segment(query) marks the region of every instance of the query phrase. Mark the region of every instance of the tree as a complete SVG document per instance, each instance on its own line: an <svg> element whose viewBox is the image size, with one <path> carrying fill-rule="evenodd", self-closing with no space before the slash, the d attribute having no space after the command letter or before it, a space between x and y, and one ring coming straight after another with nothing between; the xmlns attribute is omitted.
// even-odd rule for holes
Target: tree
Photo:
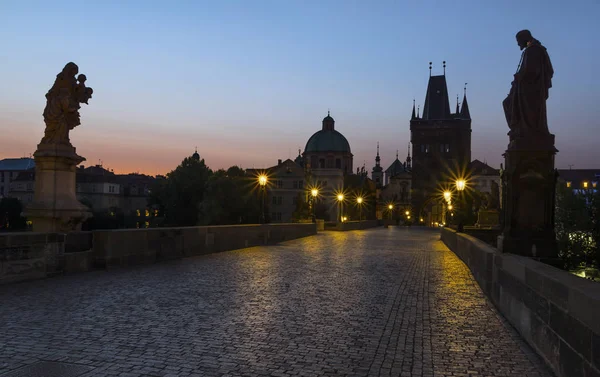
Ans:
<svg viewBox="0 0 600 377"><path fill-rule="evenodd" d="M26 219L21 216L23 209L22 203L18 199L14 198L2 198L0 201L0 230L12 231L25 230L27 227Z"/></svg>
<svg viewBox="0 0 600 377"><path fill-rule="evenodd" d="M296 208L291 218L295 221L306 220L312 218L312 214L311 205L306 199L306 195L302 193L299 193L296 200Z"/></svg>
<svg viewBox="0 0 600 377"><path fill-rule="evenodd" d="M598 243L599 239L599 228L598 220L600 208L600 198L597 192L589 191L579 192L557 184L556 199L555 227L559 251L559 255L565 263L565 267L569 269L579 267L594 266L599 267Z"/></svg>
<svg viewBox="0 0 600 377"><path fill-rule="evenodd" d="M165 224L173 226L193 226L198 224L199 206L203 199L208 180L212 173L210 169L206 166L204 159L196 159L192 157L186 157L176 169L167 174L166 178L157 180L151 191L148 202L150 207L157 206L164 217Z"/></svg>
<svg viewBox="0 0 600 377"><path fill-rule="evenodd" d="M232 166L227 171L221 170L214 173L209 179L206 188L205 196L200 206L200 211L201 223L207 225L221 225L247 223L257 223L260 219L260 201L253 191L253 186L254 180L246 175L246 171L236 166Z"/></svg>

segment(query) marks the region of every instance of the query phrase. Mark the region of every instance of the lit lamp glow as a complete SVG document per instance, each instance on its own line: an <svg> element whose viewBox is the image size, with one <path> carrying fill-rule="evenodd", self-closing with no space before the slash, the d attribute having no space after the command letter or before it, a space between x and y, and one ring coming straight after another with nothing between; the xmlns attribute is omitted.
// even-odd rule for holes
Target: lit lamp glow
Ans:
<svg viewBox="0 0 600 377"><path fill-rule="evenodd" d="M362 197L358 197L357 199L357 203L360 204L363 202L363 198Z"/></svg>
<svg viewBox="0 0 600 377"><path fill-rule="evenodd" d="M265 175L261 175L258 177L258 181L259 185L264 187L267 184L268 180L267 176Z"/></svg>
<svg viewBox="0 0 600 377"><path fill-rule="evenodd" d="M311 194L313 197L317 197L319 192L318 189L314 188L311 190Z"/></svg>
<svg viewBox="0 0 600 377"><path fill-rule="evenodd" d="M466 187L466 181L463 179L458 179L456 182L456 187L458 191L463 191Z"/></svg>
<svg viewBox="0 0 600 377"><path fill-rule="evenodd" d="M448 202L450 202L451 198L451 192L449 191L444 191L443 195L444 199Z"/></svg>

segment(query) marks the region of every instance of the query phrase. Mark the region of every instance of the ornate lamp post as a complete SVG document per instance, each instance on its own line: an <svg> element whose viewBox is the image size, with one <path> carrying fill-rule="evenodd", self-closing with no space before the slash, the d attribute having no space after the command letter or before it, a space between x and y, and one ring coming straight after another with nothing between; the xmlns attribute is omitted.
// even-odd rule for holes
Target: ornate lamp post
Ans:
<svg viewBox="0 0 600 377"><path fill-rule="evenodd" d="M312 219L313 223L316 222L316 211L315 206L316 208L316 202L319 192L319 190L315 188L313 188L312 190L311 188L312 204L313 210Z"/></svg>
<svg viewBox="0 0 600 377"><path fill-rule="evenodd" d="M343 211L343 207L344 195L343 193L339 193L336 197L338 201L338 203L340 207L340 212L339 214L341 223L342 222L344 222Z"/></svg>
<svg viewBox="0 0 600 377"><path fill-rule="evenodd" d="M463 193L466 187L466 183L465 179L460 178L462 179L457 179L455 183L458 194L459 211L458 218L458 225L457 229L458 233L463 231L464 211L464 202Z"/></svg>
<svg viewBox="0 0 600 377"><path fill-rule="evenodd" d="M266 175L262 174L258 176L258 182L260 186L261 190L262 201L261 206L261 224L265 224L265 202L266 186L268 182L268 178Z"/></svg>
<svg viewBox="0 0 600 377"><path fill-rule="evenodd" d="M361 221L362 215L362 208L363 198L359 196L356 200L359 207L359 222Z"/></svg>
<svg viewBox="0 0 600 377"><path fill-rule="evenodd" d="M389 219L392 220L392 217L394 206L393 204L389 204L388 206L389 212Z"/></svg>

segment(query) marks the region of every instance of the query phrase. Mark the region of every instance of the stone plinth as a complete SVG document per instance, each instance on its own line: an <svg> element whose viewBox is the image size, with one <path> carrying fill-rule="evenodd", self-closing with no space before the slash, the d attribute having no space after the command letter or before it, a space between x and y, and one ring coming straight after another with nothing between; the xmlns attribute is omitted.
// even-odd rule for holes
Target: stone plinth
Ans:
<svg viewBox="0 0 600 377"><path fill-rule="evenodd" d="M90 210L78 201L76 194L76 166L86 159L77 155L73 146L62 144L39 144L34 156L36 167L34 195L34 200L26 209L24 214L32 223L34 232L65 232L80 230L82 222L91 216Z"/></svg>
<svg viewBox="0 0 600 377"><path fill-rule="evenodd" d="M498 249L505 252L543 259L550 262L557 257L557 249L554 222L556 175L554 160L557 151L554 145L554 134L544 138L540 137L534 140L519 139L512 141L504 155L506 166L502 179L503 189L503 211L502 216L503 232L498 241Z"/></svg>
<svg viewBox="0 0 600 377"><path fill-rule="evenodd" d="M499 219L500 215L498 210L479 210L477 216L478 214L477 224L475 224L479 227L497 227L499 224Z"/></svg>

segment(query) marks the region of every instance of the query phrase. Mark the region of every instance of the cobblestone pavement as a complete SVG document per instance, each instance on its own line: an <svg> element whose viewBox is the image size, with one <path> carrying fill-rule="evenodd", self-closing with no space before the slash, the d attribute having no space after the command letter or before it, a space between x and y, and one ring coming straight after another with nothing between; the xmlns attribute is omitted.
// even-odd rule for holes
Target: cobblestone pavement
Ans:
<svg viewBox="0 0 600 377"><path fill-rule="evenodd" d="M391 227L343 233L329 232L275 246L251 248L147 266L66 276L0 287L0 375L43 360L95 367L82 376L483 376L548 376L548 372L538 358L493 309L463 263L439 241L439 232Z"/></svg>

